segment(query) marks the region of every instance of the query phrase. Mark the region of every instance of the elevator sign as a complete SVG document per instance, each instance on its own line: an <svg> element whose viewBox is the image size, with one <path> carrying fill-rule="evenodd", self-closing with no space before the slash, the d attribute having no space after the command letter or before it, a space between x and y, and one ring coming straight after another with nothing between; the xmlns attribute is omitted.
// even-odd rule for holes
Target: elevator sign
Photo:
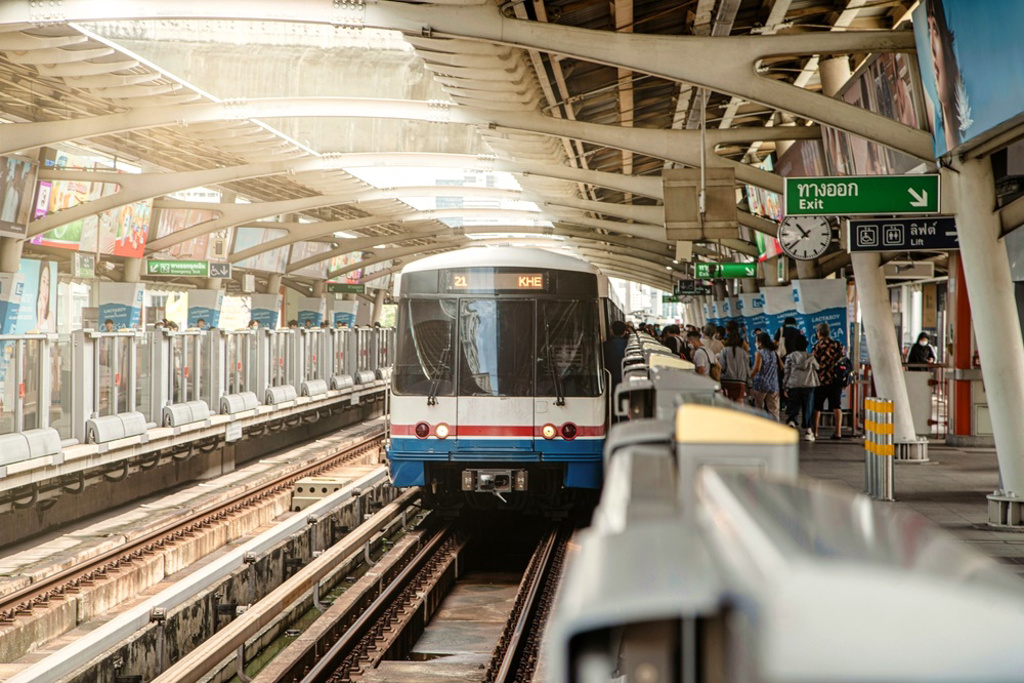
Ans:
<svg viewBox="0 0 1024 683"><path fill-rule="evenodd" d="M897 176L857 176L786 178L785 191L786 215L862 215L885 214L916 214L939 213L939 175L901 175Z"/></svg>

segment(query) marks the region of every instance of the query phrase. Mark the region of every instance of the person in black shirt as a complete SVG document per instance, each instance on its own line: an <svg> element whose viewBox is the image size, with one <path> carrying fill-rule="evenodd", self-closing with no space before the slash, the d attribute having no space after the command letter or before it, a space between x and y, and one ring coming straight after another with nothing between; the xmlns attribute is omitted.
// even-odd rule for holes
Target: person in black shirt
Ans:
<svg viewBox="0 0 1024 683"><path fill-rule="evenodd" d="M922 332L919 336L916 344L908 351L906 363L911 366L915 365L922 366L926 364L933 364L936 360L936 354L929 342L929 336L926 332ZM928 371L927 367L908 367L907 369L911 371Z"/></svg>

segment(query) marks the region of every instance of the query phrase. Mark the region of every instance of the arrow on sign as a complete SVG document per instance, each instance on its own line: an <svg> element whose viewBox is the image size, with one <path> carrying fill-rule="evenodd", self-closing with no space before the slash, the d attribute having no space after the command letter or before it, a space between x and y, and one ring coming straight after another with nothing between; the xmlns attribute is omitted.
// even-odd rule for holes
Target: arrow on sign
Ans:
<svg viewBox="0 0 1024 683"><path fill-rule="evenodd" d="M953 230L955 231L946 231L944 236L951 237L957 242L959 241L958 236L958 231Z"/></svg>
<svg viewBox="0 0 1024 683"><path fill-rule="evenodd" d="M925 207L928 203L928 194L927 190L922 190L922 194L918 194L913 188L908 188L908 191L915 200L910 202L910 205L914 207Z"/></svg>

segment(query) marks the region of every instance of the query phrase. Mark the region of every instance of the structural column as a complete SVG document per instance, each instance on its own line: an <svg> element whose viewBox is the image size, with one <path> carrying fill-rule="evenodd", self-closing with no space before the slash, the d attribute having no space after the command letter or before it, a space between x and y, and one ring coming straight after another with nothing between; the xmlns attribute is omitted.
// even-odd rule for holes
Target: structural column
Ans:
<svg viewBox="0 0 1024 683"><path fill-rule="evenodd" d="M953 378L952 382L953 398L952 424L949 431L952 436L967 437L972 436L971 379L958 377L962 372L972 368L971 348L971 330L972 326L970 306L963 271L962 260L958 252L950 254L949 271L949 291L947 301L951 302L952 306L947 305L947 309L952 308L954 324L953 353Z"/></svg>
<svg viewBox="0 0 1024 683"><path fill-rule="evenodd" d="M908 393L903 375L902 357L892 321L886 281L879 254L854 252L850 256L856 279L856 287L871 364L872 375L880 396L893 401L894 421L894 440L898 443L916 441ZM848 57L836 57L820 61L820 74L824 93L832 98L851 76Z"/></svg>
<svg viewBox="0 0 1024 683"><path fill-rule="evenodd" d="M380 321L387 292L384 288L379 288L376 292L373 305L373 310L371 318L371 324Z"/></svg>
<svg viewBox="0 0 1024 683"><path fill-rule="evenodd" d="M978 160L954 160L951 173L944 174L943 180L955 183L958 209L956 218L962 238L960 252L975 330L977 347L982 367L1000 470L1002 492L1011 498L1024 497L1024 422L1019 414L1024 402L1024 340L1018 320L1013 286L1005 244L1000 240L1001 228L999 216L995 212L995 183L990 160L985 158Z"/></svg>

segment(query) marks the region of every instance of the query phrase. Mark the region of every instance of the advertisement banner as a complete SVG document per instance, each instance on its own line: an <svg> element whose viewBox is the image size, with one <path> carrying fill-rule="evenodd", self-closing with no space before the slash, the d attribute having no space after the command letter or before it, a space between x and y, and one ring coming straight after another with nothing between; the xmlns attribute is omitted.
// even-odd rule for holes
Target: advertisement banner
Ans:
<svg viewBox="0 0 1024 683"><path fill-rule="evenodd" d="M982 4L975 0L923 0L913 13L913 23L919 68L927 106L927 118L934 133L934 154L940 157L968 142L980 142L1020 121L1024 116L1021 105L1024 99L1024 42L1020 38L1020 28L1024 23L1024 4L1016 0L988 0Z"/></svg>
<svg viewBox="0 0 1024 683"><path fill-rule="evenodd" d="M290 248L286 246L269 250L239 261L233 264L236 268L264 271L274 273L284 273L289 255ZM279 238L285 237L289 234L287 230L270 228L250 227L240 227L235 230L235 239L232 253L237 254L250 248L259 246Z"/></svg>
<svg viewBox="0 0 1024 683"><path fill-rule="evenodd" d="M751 354L751 362L753 362L756 351L756 333L768 331L765 312L765 299L761 293L744 293L739 295L739 305L742 315L742 321L741 326L745 340L749 346Z"/></svg>
<svg viewBox="0 0 1024 683"><path fill-rule="evenodd" d="M717 327L721 322L721 314L720 312L721 302L717 300L711 300L709 308L709 314L707 322L714 324Z"/></svg>
<svg viewBox="0 0 1024 683"><path fill-rule="evenodd" d="M205 324L205 329L209 329L219 327L220 319L220 314L224 299L224 289L197 289L188 291L187 327L199 327L198 320L203 320Z"/></svg>
<svg viewBox="0 0 1024 683"><path fill-rule="evenodd" d="M14 334L24 287L24 276L20 273L0 273L0 333L7 334ZM6 349L6 345L0 345Z"/></svg>
<svg viewBox="0 0 1024 683"><path fill-rule="evenodd" d="M32 210L32 195L36 173L36 165L26 160L10 157L0 157L0 236L22 238L26 236L27 226Z"/></svg>
<svg viewBox="0 0 1024 683"><path fill-rule="evenodd" d="M160 253L175 259L203 261L226 261L229 255L231 228L227 228L199 236L171 246ZM212 209L171 209L165 208L154 212L155 216L156 239L160 239L200 224L212 221L220 217L220 212Z"/></svg>
<svg viewBox="0 0 1024 683"><path fill-rule="evenodd" d="M276 329L279 323L280 313L283 302L283 295L279 294L251 294L251 311L252 319L258 321L263 328Z"/></svg>
<svg viewBox="0 0 1024 683"><path fill-rule="evenodd" d="M297 316L297 321L300 327L304 326L306 321L309 320L312 326L318 327L324 319L325 302L323 297L299 297Z"/></svg>
<svg viewBox="0 0 1024 683"><path fill-rule="evenodd" d="M20 300L13 325L9 331L5 328L5 333L20 334L31 332L57 332L56 312L57 292L57 263L27 259L20 259L19 274L22 278Z"/></svg>
<svg viewBox="0 0 1024 683"><path fill-rule="evenodd" d="M831 337L841 343L844 348L848 348L847 329L847 283L842 279L796 280L791 287L796 306L798 326L812 345L815 338L815 327L821 323L828 323Z"/></svg>
<svg viewBox="0 0 1024 683"><path fill-rule="evenodd" d="M334 247L330 244L319 242L299 242L292 245L289 263L289 267L304 260L332 251ZM307 277L312 277L320 279L326 278L328 267L328 260L323 260L292 271L292 275Z"/></svg>
<svg viewBox="0 0 1024 683"><path fill-rule="evenodd" d="M761 292L764 298L765 329L773 339L777 330L782 328L785 318L791 316L796 317L797 312L792 287L788 286L777 286L773 287L762 287Z"/></svg>
<svg viewBox="0 0 1024 683"><path fill-rule="evenodd" d="M341 323L350 327L354 327L358 308L358 301L349 301L337 298L331 302L331 323L336 326Z"/></svg>
<svg viewBox="0 0 1024 683"><path fill-rule="evenodd" d="M129 328L137 329L141 324L141 317L144 298L144 283L119 283L102 281L98 283L99 288L98 292L101 303L99 307L99 318L100 330L104 329L108 320L112 322L114 330Z"/></svg>

